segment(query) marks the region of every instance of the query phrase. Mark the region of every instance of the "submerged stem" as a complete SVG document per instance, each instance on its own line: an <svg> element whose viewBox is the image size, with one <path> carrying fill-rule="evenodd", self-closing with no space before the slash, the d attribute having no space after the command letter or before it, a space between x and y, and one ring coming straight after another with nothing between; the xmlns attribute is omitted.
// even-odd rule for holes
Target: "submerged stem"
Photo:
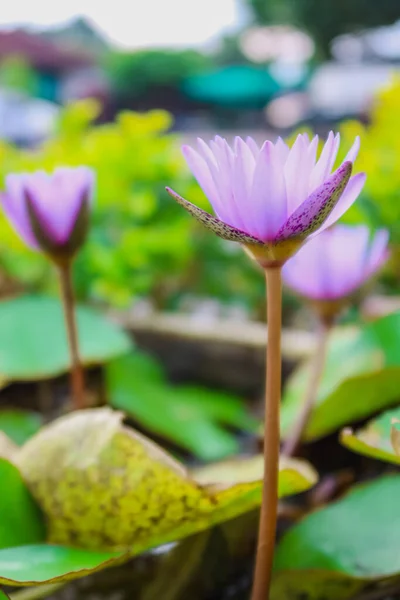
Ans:
<svg viewBox="0 0 400 600"><path fill-rule="evenodd" d="M311 415L314 406L316 401L319 386L325 364L329 334L331 329L331 322L327 322L321 321L318 330L317 343L311 367L311 374L303 406L300 414L296 421L292 430L289 435L283 448L283 454L286 456L293 456L296 452Z"/></svg>
<svg viewBox="0 0 400 600"><path fill-rule="evenodd" d="M63 306L66 325L71 364L70 374L74 409L81 409L85 407L84 375L79 353L76 320L74 305L74 297L72 279L72 261L58 266Z"/></svg>
<svg viewBox="0 0 400 600"><path fill-rule="evenodd" d="M281 316L282 312L281 287L281 267L266 267L268 336L267 345L266 385L264 445L264 471L263 492L260 517L258 542L253 589L252 594L252 600L267 600L269 596L276 532L278 497L279 449L279 422L281 387Z"/></svg>

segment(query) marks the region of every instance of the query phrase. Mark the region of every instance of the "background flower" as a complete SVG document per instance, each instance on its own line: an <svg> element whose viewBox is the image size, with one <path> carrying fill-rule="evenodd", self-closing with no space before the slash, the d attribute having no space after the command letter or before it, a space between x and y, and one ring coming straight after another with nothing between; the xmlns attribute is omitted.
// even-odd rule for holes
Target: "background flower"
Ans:
<svg viewBox="0 0 400 600"><path fill-rule="evenodd" d="M314 300L337 300L345 297L352 293L369 279L382 265L388 257L388 231L380 229L372 237L367 226L356 226L336 225L306 243L302 249L284 265L282 273L284 283L301 296Z"/></svg>
<svg viewBox="0 0 400 600"><path fill-rule="evenodd" d="M77 249L83 242L87 232L88 218L94 183L94 174L89 168L81 166L76 168L58 168L50 175L41 170L31 174L11 174L6 177L6 190L1 196L1 203L6 214L19 234L27 244L33 248L48 251L65 248L72 243L71 251Z"/></svg>

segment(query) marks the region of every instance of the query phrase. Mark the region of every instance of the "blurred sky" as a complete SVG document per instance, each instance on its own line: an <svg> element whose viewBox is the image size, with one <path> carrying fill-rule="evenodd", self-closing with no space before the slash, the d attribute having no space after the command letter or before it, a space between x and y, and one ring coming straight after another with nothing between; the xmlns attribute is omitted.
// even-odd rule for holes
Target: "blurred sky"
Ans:
<svg viewBox="0 0 400 600"><path fill-rule="evenodd" d="M64 2L52 2L48 0L34 0L30 2L26 0L1 0L0 26L21 24L26 25L50 25L63 22L79 15L86 16L96 23L112 42L124 47L165 46L190 46L211 44L219 33L235 29L243 20L244 16L240 8L240 0L114 0L110 1L92 0L68 0Z"/></svg>

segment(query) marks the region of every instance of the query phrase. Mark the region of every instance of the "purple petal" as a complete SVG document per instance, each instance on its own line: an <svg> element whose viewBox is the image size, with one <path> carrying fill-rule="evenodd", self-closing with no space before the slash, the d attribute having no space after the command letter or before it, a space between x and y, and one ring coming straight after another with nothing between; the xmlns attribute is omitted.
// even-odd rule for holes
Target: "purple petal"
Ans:
<svg viewBox="0 0 400 600"><path fill-rule="evenodd" d="M360 173L352 177L351 177L342 195L323 225L320 229L318 233L323 231L332 225L341 218L342 215L348 210L358 197L365 183L366 177L365 173Z"/></svg>
<svg viewBox="0 0 400 600"><path fill-rule="evenodd" d="M251 136L247 136L246 139L246 143L249 148L253 154L253 155L256 161L257 160L260 149L257 143Z"/></svg>
<svg viewBox="0 0 400 600"><path fill-rule="evenodd" d="M360 147L360 137L356 136L355 140L351 148L346 156L344 160L344 162L349 161L353 163L354 163L358 154Z"/></svg>
<svg viewBox="0 0 400 600"><path fill-rule="evenodd" d="M276 154L276 149L272 143L268 141L264 143L260 152L254 174L253 183L251 194L251 200L247 208L249 216L251 216L251 228L246 229L260 239L265 241L273 239L285 221L287 216L287 203L285 182L282 169Z"/></svg>
<svg viewBox="0 0 400 600"><path fill-rule="evenodd" d="M288 260L282 270L283 283L302 296L314 299L325 299L327 289L326 287L329 276L327 269L327 247L326 240L320 241L320 236L310 241L305 243L298 253Z"/></svg>
<svg viewBox="0 0 400 600"><path fill-rule="evenodd" d="M373 241L371 245L368 263L368 273L372 273L379 269L388 258L389 256L388 244L389 240L389 232L384 229L379 229L376 233Z"/></svg>
<svg viewBox="0 0 400 600"><path fill-rule="evenodd" d="M187 163L194 176L217 214L224 218L223 207L213 176L210 166L209 161L212 162L211 157L204 158L201 156L193 149L189 146L185 145L182 148L182 152ZM205 148L203 150L203 155L207 156ZM204 142L202 142L207 149L212 154ZM216 169L215 164L213 169Z"/></svg>
<svg viewBox="0 0 400 600"><path fill-rule="evenodd" d="M264 245L262 241L220 220L186 200L170 188L166 187L166 191L184 208L201 223L220 237L227 240L234 241L244 244Z"/></svg>
<svg viewBox="0 0 400 600"><path fill-rule="evenodd" d="M84 166L76 168L60 168L55 170L53 174L48 175L43 172L36 172L25 179L24 187L32 202L34 210L44 232L55 244L64 244L68 239L74 227L83 202L91 198L94 177L92 171Z"/></svg>
<svg viewBox="0 0 400 600"><path fill-rule="evenodd" d="M5 213L17 232L27 245L35 249L40 249L32 230L26 206L24 194L24 185L25 175L16 175L12 174L7 176L5 182L6 188L6 192L0 195L0 200Z"/></svg>
<svg viewBox="0 0 400 600"><path fill-rule="evenodd" d="M240 219L241 229L242 229L253 235L257 235L257 231L252 226L249 210L250 202L250 194L254 175L255 165L255 160L253 154L247 145L240 137L235 137L235 150L234 165L231 184L234 198Z"/></svg>
<svg viewBox="0 0 400 600"><path fill-rule="evenodd" d="M301 295L314 299L323 300L339 299L347 296L352 293L366 281L379 267L387 255L387 232L378 232L370 246L370 234L367 226L353 226L339 225L328 230L305 244L295 256L289 260L283 268L283 281L291 288ZM375 259L373 268L371 260L372 255Z"/></svg>
<svg viewBox="0 0 400 600"><path fill-rule="evenodd" d="M285 143L281 137L278 137L278 138L275 144L276 155L282 167L283 168L289 155L290 150L286 143Z"/></svg>
<svg viewBox="0 0 400 600"><path fill-rule="evenodd" d="M285 164L284 171L286 184L287 200L287 206L288 214L290 214L307 198L308 194L309 181L313 162L308 154L308 146L305 136L299 135L296 140L291 149Z"/></svg>
<svg viewBox="0 0 400 600"><path fill-rule="evenodd" d="M306 237L321 227L339 200L350 178L352 167L352 163L348 162L342 165L316 190L291 214L284 225L281 229L276 239L281 240L289 238L301 238Z"/></svg>
<svg viewBox="0 0 400 600"><path fill-rule="evenodd" d="M334 298L343 297L351 293L363 283L368 259L369 243L370 232L366 226L358 226L354 227L343 225L339 225L332 228L324 233L322 242L328 240L329 242L329 254L327 266L327 270L329 273L329 285L327 286L328 298Z"/></svg>
<svg viewBox="0 0 400 600"><path fill-rule="evenodd" d="M235 156L225 139L217 135L214 140L209 143L216 160L218 167L218 173L215 177L217 178L216 183L222 203L224 207L223 218L224 221L234 227L242 230L246 227L241 218L241 210L240 201L234 196L232 183L235 164Z"/></svg>
<svg viewBox="0 0 400 600"><path fill-rule="evenodd" d="M319 138L318 134L317 136L316 134L310 143L308 149L308 156L312 166L313 168L316 160L316 155L318 148Z"/></svg>
<svg viewBox="0 0 400 600"><path fill-rule="evenodd" d="M340 135L338 134L334 135L332 131L331 131L323 148L319 159L316 164L311 174L308 191L310 193L320 186L325 181L332 171L336 158L340 142Z"/></svg>

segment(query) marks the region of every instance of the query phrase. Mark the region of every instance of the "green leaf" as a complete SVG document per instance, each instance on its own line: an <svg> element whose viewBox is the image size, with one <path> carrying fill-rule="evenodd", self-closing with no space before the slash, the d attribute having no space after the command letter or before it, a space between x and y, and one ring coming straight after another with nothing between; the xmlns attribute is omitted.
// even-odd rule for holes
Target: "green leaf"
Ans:
<svg viewBox="0 0 400 600"><path fill-rule="evenodd" d="M42 516L38 508L26 486L16 466L4 459L0 457L0 479L1 483L0 506L0 548L4 548L39 542L45 539L45 530Z"/></svg>
<svg viewBox="0 0 400 600"><path fill-rule="evenodd" d="M26 411L19 409L6 409L4 410L0 410L0 431L2 431L14 442L18 445L21 445L36 433L38 432L43 422L42 416L38 413L31 411Z"/></svg>
<svg viewBox="0 0 400 600"><path fill-rule="evenodd" d="M10 600L8 595L2 590L0 588L0 600Z"/></svg>
<svg viewBox="0 0 400 600"><path fill-rule="evenodd" d="M334 333L330 340L327 359L317 398L316 404L304 435L304 441L315 440L328 434L347 424L370 416L395 403L399 397L400 381L400 353L395 353L395 346L400 347L400 314L394 314L367 325L362 329L344 328ZM300 367L289 380L284 394L282 410L282 437L287 437L299 414L310 375L310 362Z"/></svg>
<svg viewBox="0 0 400 600"><path fill-rule="evenodd" d="M395 452L391 438L392 428L392 419L400 419L400 408L396 408L385 412L375 419L368 422L364 427L354 432L349 428L344 429L341 433L340 440L342 444L357 453L390 463L400 465L400 457Z"/></svg>
<svg viewBox="0 0 400 600"><path fill-rule="evenodd" d="M106 552L43 544L34 544L0 550L0 583L8 585L32 585L47 582L68 581L85 575L119 562L124 553L112 552Z"/></svg>
<svg viewBox="0 0 400 600"><path fill-rule="evenodd" d="M46 378L60 374L69 369L69 358L64 321L61 305L57 298L26 296L0 302L0 376L8 380L35 379ZM79 307L77 311L80 349L83 362L87 365L100 364L107 360L126 352L131 348L131 343L127 335L117 327L103 318L100 314L87 307Z"/></svg>
<svg viewBox="0 0 400 600"><path fill-rule="evenodd" d="M257 421L249 416L243 403L237 397L224 393L191 386L171 386L163 378L155 361L140 354L132 354L113 361L106 368L106 378L110 402L115 408L123 410L149 431L163 437L188 450L203 460L217 460L236 453L240 450L238 437L223 429L223 425L250 432L257 430Z"/></svg>
<svg viewBox="0 0 400 600"><path fill-rule="evenodd" d="M83 568L101 567L101 561L110 559L121 560L125 557L136 555L162 544L184 538L257 508L261 501L263 462L261 457L244 458L236 465L219 465L212 473L197 470L191 473L148 439L121 425L121 415L106 408L76 412L61 418L44 428L19 451L16 459L35 498L45 514L48 527L48 542L56 545L38 551L34 569L26 558L17 563L18 550L0 552L0 583L15 582L26 585L34 581L40 583L79 576L78 571ZM291 461L281 464L279 491L281 495L301 492L316 483L316 475L312 468L304 462ZM88 561L94 552L92 566L78 566L71 573L70 550L66 546L80 547L83 551L78 557ZM223 482L216 472L225 473ZM21 552L31 552L26 546ZM46 565L38 564L42 559Z"/></svg>
<svg viewBox="0 0 400 600"><path fill-rule="evenodd" d="M398 500L400 492L400 475L383 477L368 484L359 485L343 498L328 507L317 511L305 518L285 534L278 546L275 558L275 576L272 595L273 600L309 599L340 600L352 598L355 592L375 581L383 580L400 575L400 554L398 550L399 531L396 525L399 520L399 511Z"/></svg>

